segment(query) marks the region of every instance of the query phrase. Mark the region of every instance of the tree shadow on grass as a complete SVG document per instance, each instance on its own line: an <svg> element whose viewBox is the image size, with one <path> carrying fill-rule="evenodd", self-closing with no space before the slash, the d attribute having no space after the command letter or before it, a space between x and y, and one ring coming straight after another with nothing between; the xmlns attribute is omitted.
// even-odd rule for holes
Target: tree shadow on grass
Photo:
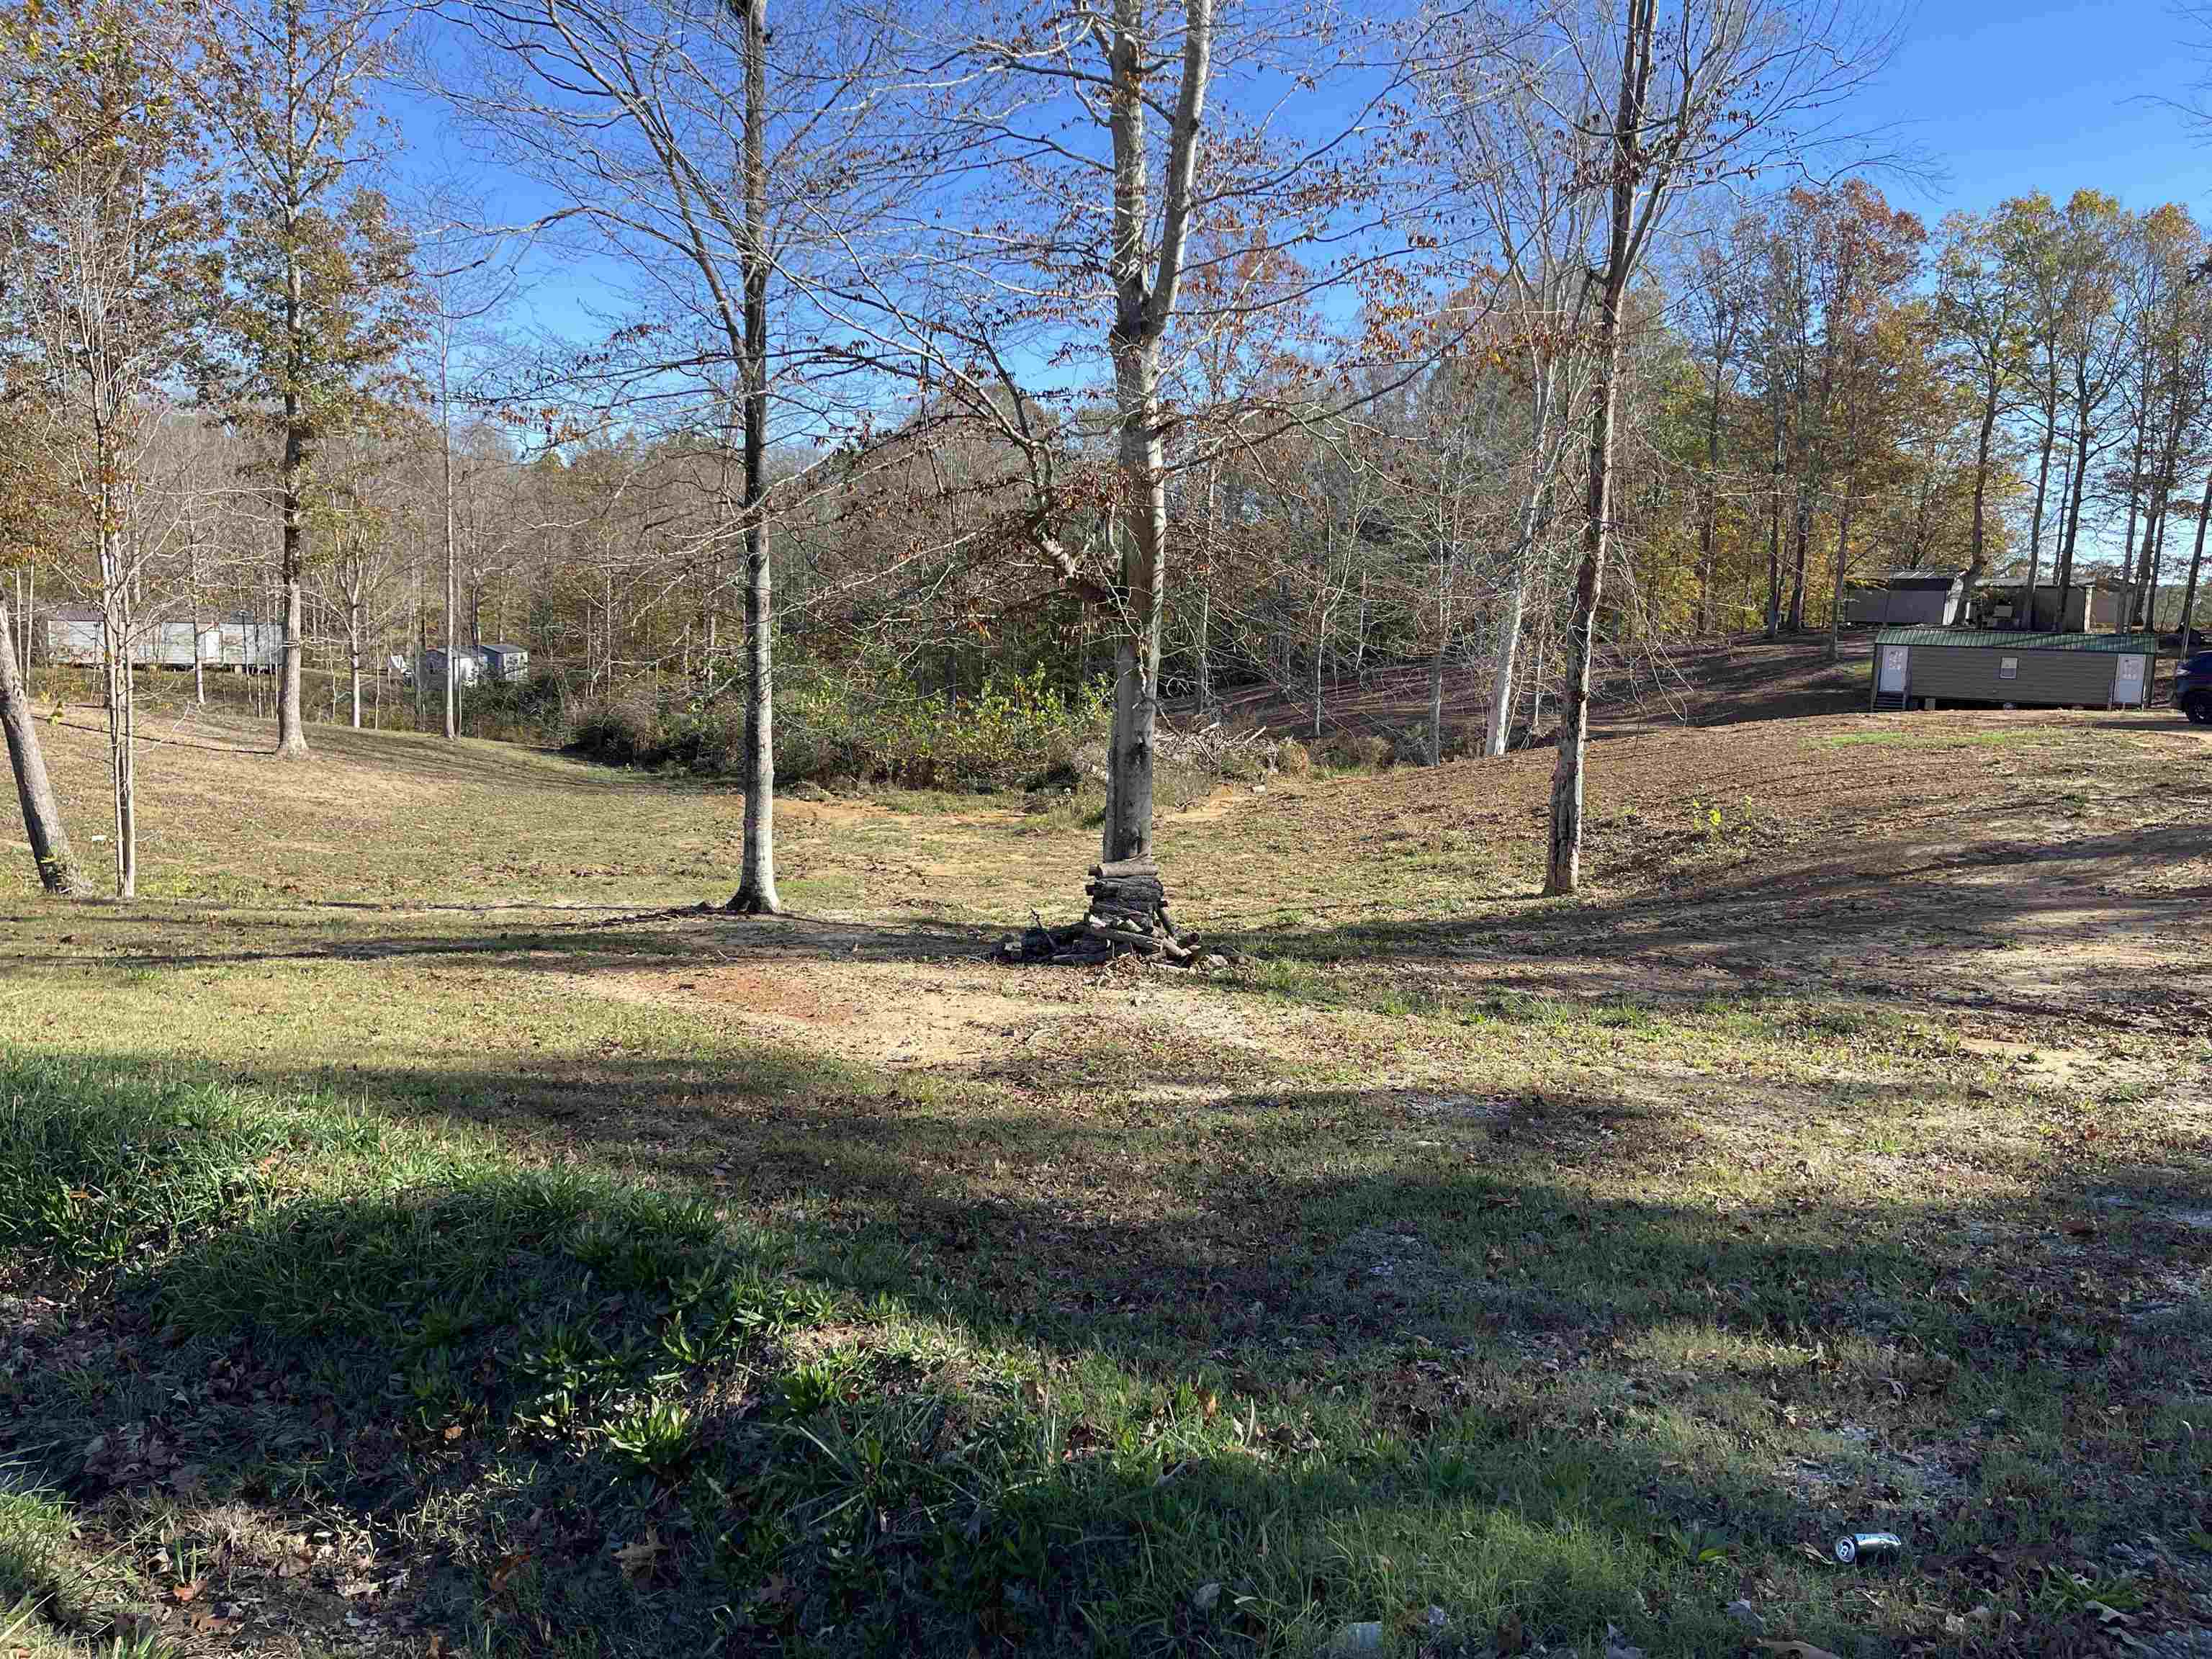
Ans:
<svg viewBox="0 0 2212 1659"><path fill-rule="evenodd" d="M293 1563L375 1617L490 1634L501 1651L1275 1652L1357 1618L1393 1620L1442 1606L1471 1650L1509 1609L1555 1641L1590 1641L1610 1619L1658 1653L1733 1651L1741 1637L1718 1610L1744 1583L1789 1582L1799 1547L1851 1521L1895 1521L1927 1544L2057 1550L2062 1529L2093 1532L2110 1510L1977 1505L1965 1462L1927 1490L1885 1448L1967 1436L1995 1401L2056 1439L2071 1395L2138 1402L2156 1370L2204 1356L2200 1327L2179 1328L2166 1352L2125 1300L2084 1307L2058 1292L2082 1265L2069 1244L2031 1262L1978 1261L1952 1213L1812 1204L1746 1225L1690 1204L1601 1201L1500 1158L1385 1170L1200 1166L1185 1202L1086 1214L1067 1192L1010 1192L954 1145L959 1136L1043 1159L1106 1153L1013 1111L961 1123L784 1103L748 1125L711 1125L728 1184L650 1192L573 1167L539 1169L274 1089L240 1096L123 1065L52 1060L11 1065L0 1159L9 1254L91 1271L95 1291L65 1319L24 1334L5 1391L9 1458L96 1516L162 1516L214 1553L208 1596L249 1603L294 1558L216 1539L210 1506L347 1518L365 1540L356 1558ZM1373 1105L1356 1093L1242 1102L1295 1141ZM1807 1578L1796 1633L1835 1643L1850 1632L1844 1584ZM840 1199L780 1231L752 1226L801 1182ZM1664 1354L1701 1344L1742 1357L1668 1381ZM2002 1486L2019 1460L1987 1436L1960 1454ZM1630 1126L1630 1109L1588 1100L1572 1108L1577 1132ZM2093 1480L2103 1444L2071 1447L2056 1490ZM371 1098L416 1100L427 1079L372 1077ZM1812 1495L1788 1455L1835 1462Z"/></svg>

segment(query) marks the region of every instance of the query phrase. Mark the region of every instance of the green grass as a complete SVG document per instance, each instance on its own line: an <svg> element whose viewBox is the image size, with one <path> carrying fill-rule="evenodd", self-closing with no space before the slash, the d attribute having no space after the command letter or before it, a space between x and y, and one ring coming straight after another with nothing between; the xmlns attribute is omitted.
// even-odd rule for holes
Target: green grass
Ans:
<svg viewBox="0 0 2212 1659"><path fill-rule="evenodd" d="M1828 736L1821 740L1826 747L1887 746L1917 749L1948 750L2010 747L2041 748L2052 746L2051 734L2042 727L2028 726L1972 729L1950 726L1933 730L1890 729L1845 732Z"/></svg>
<svg viewBox="0 0 2212 1659"><path fill-rule="evenodd" d="M1269 1199L1289 1253L1250 1282L1266 1311L1201 1322L1155 1295L1119 1319L1072 1312L1091 1297L1164 1284L1048 1256L1030 1268L1030 1304L968 1276L957 1237L852 1222L764 1231L711 1199L532 1164L482 1132L405 1122L329 1094L19 1054L0 1071L0 1252L82 1285L85 1316L131 1353L128 1366L43 1364L10 1382L15 1442L46 1491L92 1492L132 1483L111 1447L152 1409L199 1473L173 1534L217 1560L222 1542L191 1518L231 1504L335 1515L431 1550L416 1604L453 1637L502 1652L597 1652L735 1640L812 1652L1015 1650L1303 1652L1352 1618L1414 1622L1433 1603L1476 1634L1510 1614L1567 1646L1595 1642L1609 1620L1667 1653L1734 1651L1722 1605L1753 1582L1807 1640L1873 1652L1850 1579L1809 1567L1800 1551L1912 1475L1869 1443L1908 1445L1999 1419L1966 1490L1921 1487L1913 1548L2076 1547L2132 1502L2083 1462L2079 1435L2136 1434L2151 1358L2094 1310L2038 1310L2010 1265L1940 1248L1915 1219L1846 1207L1741 1212L1603 1200L1506 1144L1483 1172L1301 1188L1296 1152L1358 1094L1250 1108L1230 1164L1284 1172ZM1518 1103L1513 1118L1552 1155L1641 1129L1635 1116L1571 1100ZM1644 1038L1650 1016L1627 1005L1574 1012L1531 999L1481 1016L1504 1030ZM1734 1009L1682 1018L1856 1041L1887 1024ZM2194 1443L2166 1435L2142 1474L2171 1490L2205 1474ZM2040 1570L1988 1593L2047 1620L2070 1618ZM1808 1509L1775 1472L1810 1461L1836 1494ZM58 1511L27 1499L15 1532L51 1547ZM2142 1400L2108 1425L2086 1403ZM1910 1596L1875 1628L1912 1629Z"/></svg>
<svg viewBox="0 0 2212 1659"><path fill-rule="evenodd" d="M1069 811L941 803L793 805L786 890L842 915L759 924L689 908L727 890L731 797L538 757L366 739L293 772L197 750L149 760L149 825L178 901L63 908L19 898L0 935L0 1597L36 1600L40 1656L98 1647L124 1601L167 1607L159 1637L191 1651L441 1648L448 1654L1304 1654L1371 1620L1402 1652L1488 1654L1513 1620L1555 1654L1601 1655L1609 1626L1657 1658L1744 1650L1729 1603L1751 1600L1769 1634L1859 1659L1955 1648L1950 1618L2086 1652L2105 1605L2148 1636L2208 1616L2206 1235L2197 1230L2212 1127L2182 1080L2212 1056L2159 960L2128 957L2124 1020L2083 1002L1939 1001L1930 965L1972 974L2026 885L2064 898L2068 945L2095 948L2107 904L2139 952L2162 888L2191 884L2201 788L2179 770L2143 784L2176 839L2129 842L2145 810L2095 734L2051 725L2031 833L2055 790L2081 799L2078 833L2124 848L2126 890L2039 857L1953 890L1849 825L1904 823L1945 845L1984 833L1981 769L1753 730L1601 745L1590 895L1563 902L1534 892L1546 757L1241 795L1164 827L1179 909L1249 959L1207 975L1000 970L980 960L996 929L1072 891L1097 842ZM1814 1559L1838 1531L1896 1528L1905 1556L1846 1572ZM1690 797L1772 803L1740 840L1683 830Z"/></svg>

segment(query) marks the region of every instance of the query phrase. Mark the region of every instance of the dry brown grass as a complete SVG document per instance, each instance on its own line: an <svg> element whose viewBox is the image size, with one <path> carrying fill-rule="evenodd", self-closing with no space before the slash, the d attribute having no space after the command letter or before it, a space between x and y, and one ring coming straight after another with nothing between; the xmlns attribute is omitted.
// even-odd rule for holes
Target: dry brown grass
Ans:
<svg viewBox="0 0 2212 1659"><path fill-rule="evenodd" d="M1283 1603L1269 1638L1288 1648L1387 1596L1436 1598L1480 1638L1514 1605L1571 1646L1616 1620L1655 1651L1722 1651L1726 1601L1753 1598L1777 1634L1899 1652L1988 1605L1993 1653L2086 1632L2087 1589L2137 1600L2145 1632L2203 1620L2212 1518L2172 1496L2203 1488L2203 1398L2212 1391L2211 1231L2198 1222L2212 1146L2203 1091L2212 1018L2199 963L2212 747L2172 716L1942 713L1622 734L1594 752L1589 891L1571 902L1537 895L1549 755L1240 787L1163 823L1160 848L1182 917L1249 957L1224 975L996 969L981 958L1000 929L1073 911L1091 832L1006 802L886 799L779 805L788 920L753 922L696 909L735 884L736 796L498 746L324 732L307 767L279 767L243 728L208 721L147 750L147 902L60 908L34 897L20 857L0 916L0 1026L17 1049L271 1086L307 1080L384 1120L489 1126L517 1161L712 1196L731 1218L790 1227L821 1282L878 1290L964 1344L949 1367L1072 1366L1097 1395L1204 1376L1239 1410L1285 1426L1320 1411L1312 1481L1208 1490L1296 1515L1281 1567L1167 1555L1169 1576L1248 1571ZM1914 1541L1903 1569L1846 1579L1810 1566L1802 1549L1856 1521L1897 1523ZM97 801L98 739L72 722L52 758L71 799ZM1578 1625L1557 1610L1633 1584Z"/></svg>

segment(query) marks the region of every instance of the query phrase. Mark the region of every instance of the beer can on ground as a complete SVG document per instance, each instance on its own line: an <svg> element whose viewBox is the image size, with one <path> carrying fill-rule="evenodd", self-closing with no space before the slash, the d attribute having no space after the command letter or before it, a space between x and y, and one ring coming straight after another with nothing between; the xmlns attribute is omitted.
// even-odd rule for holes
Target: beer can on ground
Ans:
<svg viewBox="0 0 2212 1659"><path fill-rule="evenodd" d="M1844 1535L1837 1539L1833 1547L1834 1559L1840 1564L1850 1565L1863 1557L1902 1551L1903 1541L1896 1534L1887 1532L1863 1532Z"/></svg>

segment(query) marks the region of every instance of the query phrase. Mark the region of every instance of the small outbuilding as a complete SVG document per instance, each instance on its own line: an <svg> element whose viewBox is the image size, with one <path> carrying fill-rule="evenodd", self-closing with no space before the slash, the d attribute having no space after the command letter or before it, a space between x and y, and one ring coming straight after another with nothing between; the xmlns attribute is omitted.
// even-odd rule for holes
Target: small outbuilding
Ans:
<svg viewBox="0 0 2212 1659"><path fill-rule="evenodd" d="M1945 628L1959 621L1964 599L1964 583L1960 572L1932 570L1904 570L1892 573L1887 580L1886 591L1875 620L1887 625L1928 625Z"/></svg>
<svg viewBox="0 0 2212 1659"><path fill-rule="evenodd" d="M2134 585L2091 572L2065 589L2063 612L2061 616L2061 589L2055 582L2039 583L2033 594L2033 623L2035 629L2048 630L2095 631L2125 629L2133 608Z"/></svg>
<svg viewBox="0 0 2212 1659"><path fill-rule="evenodd" d="M1898 708L1948 702L2037 706L2124 708L2145 706L2154 680L2159 640L2152 634L2035 633L1919 626L1884 628L1876 636L1870 707Z"/></svg>
<svg viewBox="0 0 2212 1659"><path fill-rule="evenodd" d="M456 684L465 686L476 685L481 675L483 662L477 653L463 647L453 653L453 678ZM441 648L431 648L421 653L420 676L423 684L428 686L443 686L447 678L447 653Z"/></svg>
<svg viewBox="0 0 2212 1659"><path fill-rule="evenodd" d="M480 646L478 653L483 660L485 677L493 681L519 680L527 677L529 652L524 647L508 643L487 643Z"/></svg>

